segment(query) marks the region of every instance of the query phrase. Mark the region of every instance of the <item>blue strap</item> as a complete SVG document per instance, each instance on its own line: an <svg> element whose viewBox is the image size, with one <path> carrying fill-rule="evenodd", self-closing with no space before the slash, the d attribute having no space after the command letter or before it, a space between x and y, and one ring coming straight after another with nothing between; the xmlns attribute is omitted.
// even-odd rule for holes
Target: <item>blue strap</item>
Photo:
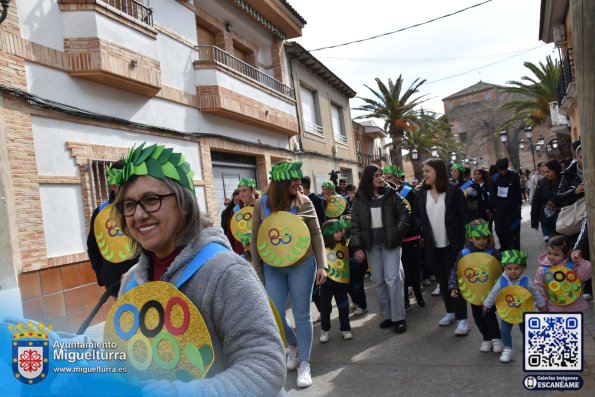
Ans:
<svg viewBox="0 0 595 397"><path fill-rule="evenodd" d="M189 279L209 260L215 255L220 252L229 250L227 248L219 243L211 242L202 248L192 260L185 269L183 273L176 283L178 289ZM124 289L124 293L139 285L134 276L129 282Z"/></svg>
<svg viewBox="0 0 595 397"><path fill-rule="evenodd" d="M109 200L107 200L101 204L100 205L98 208L98 212L101 212L108 204L109 206Z"/></svg>
<svg viewBox="0 0 595 397"><path fill-rule="evenodd" d="M508 281L504 276L500 276L499 280L500 286L501 290L509 285Z"/></svg>
<svg viewBox="0 0 595 397"><path fill-rule="evenodd" d="M572 270L574 270L575 266L573 261L569 260L566 264L565 266L569 269Z"/></svg>
<svg viewBox="0 0 595 397"><path fill-rule="evenodd" d="M471 250L468 248L464 248L461 252L461 256L465 256L471 253Z"/></svg>
<svg viewBox="0 0 595 397"><path fill-rule="evenodd" d="M413 188L407 185L404 185L400 191L399 193L400 193L403 198L405 198L409 193L412 189Z"/></svg>
<svg viewBox="0 0 595 397"><path fill-rule="evenodd" d="M526 288L527 288L529 283L529 279L527 275L523 275L520 280L519 283L520 286Z"/></svg>
<svg viewBox="0 0 595 397"><path fill-rule="evenodd" d="M494 247L491 248L485 251L485 253L492 255L494 255L495 249Z"/></svg>
<svg viewBox="0 0 595 397"><path fill-rule="evenodd" d="M268 195L266 194L262 196L262 198L265 214L265 218L269 216L271 211L267 203L267 201ZM292 207L290 210L291 213L295 215L297 214L297 209L296 207Z"/></svg>
<svg viewBox="0 0 595 397"><path fill-rule="evenodd" d="M460 187L461 190L464 190L471 186L472 186L473 182L474 181L470 179L470 180L467 181L462 185Z"/></svg>
<svg viewBox="0 0 595 397"><path fill-rule="evenodd" d="M233 212L234 214L241 209L240 206L239 202L235 207L234 205Z"/></svg>

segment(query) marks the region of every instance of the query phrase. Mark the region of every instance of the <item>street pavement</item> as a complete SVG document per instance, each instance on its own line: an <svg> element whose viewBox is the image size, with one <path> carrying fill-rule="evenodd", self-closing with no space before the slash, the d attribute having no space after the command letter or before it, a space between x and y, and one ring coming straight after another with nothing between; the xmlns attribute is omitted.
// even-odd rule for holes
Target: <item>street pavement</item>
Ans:
<svg viewBox="0 0 595 397"><path fill-rule="evenodd" d="M534 394L542 396L595 396L595 322L592 300L589 309L584 315L584 370L581 374L585 383L583 389L577 392L542 392L525 390L522 384L525 374L522 369L522 338L517 325L513 330L513 343L516 350L513 363L503 364L499 361L500 354L479 352L482 337L475 325L469 307L470 334L464 338L454 336L455 324L445 327L438 326L438 320L445 314L442 299L431 295L436 283L423 289L426 308L421 308L414 304L407 312L407 332L397 335L393 329L381 329L377 326L383 320L378 314L378 302L369 278L365 283L369 312L361 317L351 317L353 340L344 341L341 336L336 309L333 312L330 339L325 345L319 342L321 324L315 323L311 362L313 385L308 388L301 389L296 386L296 371L289 371L286 382L286 389L289 396L309 397L336 396L494 396L525 396ZM521 247L529 256L528 273L532 278L537 266L537 256L546 250L540 232L530 229L530 205L525 203L522 210ZM312 306L313 319L319 318L316 308Z"/></svg>

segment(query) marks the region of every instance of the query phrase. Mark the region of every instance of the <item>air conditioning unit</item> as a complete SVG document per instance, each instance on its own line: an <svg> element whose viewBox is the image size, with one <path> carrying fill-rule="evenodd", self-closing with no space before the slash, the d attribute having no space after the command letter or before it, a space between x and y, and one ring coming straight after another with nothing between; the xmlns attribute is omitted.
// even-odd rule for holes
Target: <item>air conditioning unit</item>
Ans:
<svg viewBox="0 0 595 397"><path fill-rule="evenodd" d="M553 28L553 36L555 44L558 45L565 42L566 40L566 36L565 29L564 25L560 24L559 25L555 25Z"/></svg>
<svg viewBox="0 0 595 397"><path fill-rule="evenodd" d="M556 102L550 102L549 105L550 109L550 113L552 126L568 125L568 119L558 112L558 103Z"/></svg>

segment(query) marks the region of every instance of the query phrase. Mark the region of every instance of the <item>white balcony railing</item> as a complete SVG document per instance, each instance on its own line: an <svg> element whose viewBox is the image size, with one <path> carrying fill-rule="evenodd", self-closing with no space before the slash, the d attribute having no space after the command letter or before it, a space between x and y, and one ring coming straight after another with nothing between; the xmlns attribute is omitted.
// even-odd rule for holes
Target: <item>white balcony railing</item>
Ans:
<svg viewBox="0 0 595 397"><path fill-rule="evenodd" d="M347 144L347 137L341 133L335 133L334 136L335 141L342 144Z"/></svg>
<svg viewBox="0 0 595 397"><path fill-rule="evenodd" d="M315 123L304 121L304 128L306 132L316 135L320 136L324 136L324 134L323 127Z"/></svg>

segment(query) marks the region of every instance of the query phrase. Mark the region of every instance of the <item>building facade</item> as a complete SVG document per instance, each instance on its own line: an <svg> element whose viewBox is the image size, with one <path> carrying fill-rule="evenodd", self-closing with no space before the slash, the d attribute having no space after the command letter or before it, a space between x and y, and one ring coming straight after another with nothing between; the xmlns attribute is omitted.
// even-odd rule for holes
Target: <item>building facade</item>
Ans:
<svg viewBox="0 0 595 397"><path fill-rule="evenodd" d="M85 248L91 213L107 196L104 167L126 154L129 147L145 142L164 144L184 154L195 172L194 182L200 207L218 221L224 198L230 196L240 177L255 177L261 190L266 188L271 164L277 160L295 158L289 140L300 132L295 97L284 46L285 40L299 36L306 21L284 0L227 0L153 1L150 8L140 1L43 0L32 2L11 2L8 17L0 27L0 113L0 222L5 226L0 233L0 301L15 314L52 323L57 330L76 331L104 290L98 287ZM109 308L107 303L94 321L102 321Z"/></svg>
<svg viewBox="0 0 595 397"><path fill-rule="evenodd" d="M385 147L387 135L384 130L377 126L373 120L358 121L353 120L353 131L356 149L358 164L358 172L360 179L365 167L371 164L374 164L382 168L389 163L390 158Z"/></svg>

